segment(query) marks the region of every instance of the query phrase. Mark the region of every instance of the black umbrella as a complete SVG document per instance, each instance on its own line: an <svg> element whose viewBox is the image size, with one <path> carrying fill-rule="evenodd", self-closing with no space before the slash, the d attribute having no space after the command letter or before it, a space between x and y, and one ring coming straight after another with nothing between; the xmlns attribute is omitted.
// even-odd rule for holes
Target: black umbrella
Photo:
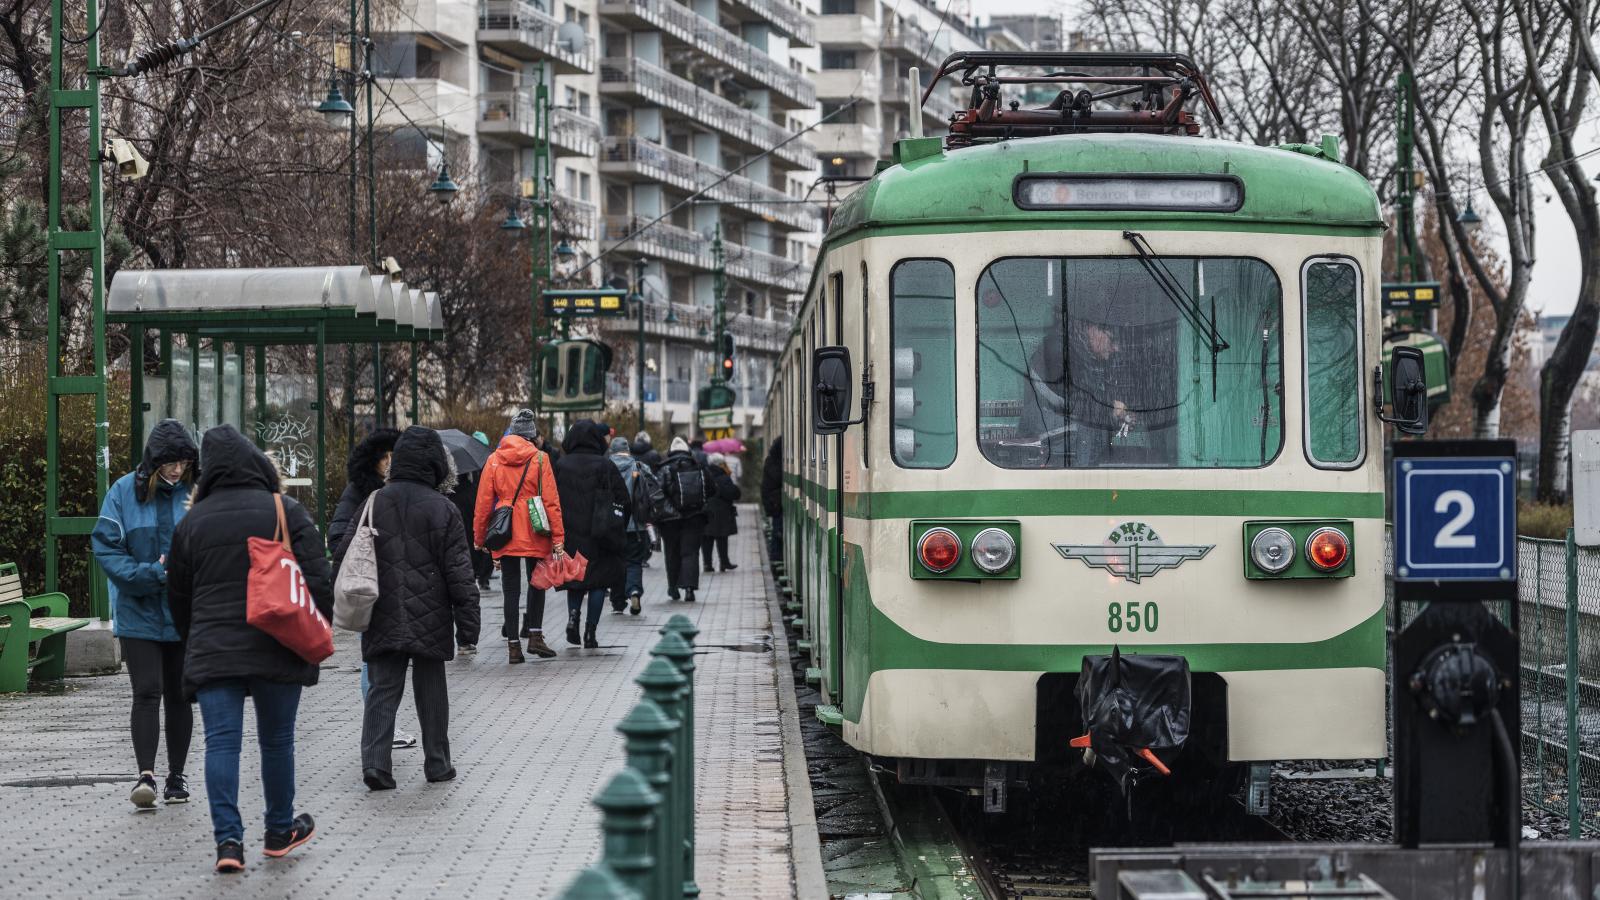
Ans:
<svg viewBox="0 0 1600 900"><path fill-rule="evenodd" d="M456 428L438 430L438 434L451 453L459 473L469 473L481 470L486 465L492 450L475 438Z"/></svg>

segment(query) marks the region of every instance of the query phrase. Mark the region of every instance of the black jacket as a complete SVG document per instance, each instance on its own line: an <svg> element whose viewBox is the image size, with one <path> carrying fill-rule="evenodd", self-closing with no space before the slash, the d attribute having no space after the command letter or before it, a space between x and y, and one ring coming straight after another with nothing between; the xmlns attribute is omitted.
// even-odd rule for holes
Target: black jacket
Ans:
<svg viewBox="0 0 1600 900"><path fill-rule="evenodd" d="M768 517L779 516L782 511L782 437L780 436L772 441L764 461L760 490L763 510Z"/></svg>
<svg viewBox="0 0 1600 900"><path fill-rule="evenodd" d="M362 634L362 656L366 661L385 654L405 654L431 660L452 660L457 645L477 644L480 628L479 597L470 557L470 547L459 510L440 490L454 487L454 473L448 452L435 430L415 426L408 428L395 445L388 484L377 493L372 513L379 578L379 594L368 629ZM335 553L335 568L342 562L350 542L348 536Z"/></svg>
<svg viewBox="0 0 1600 900"><path fill-rule="evenodd" d="M564 545L567 553L582 553L588 562L586 576L582 582L566 585L568 589L609 589L624 584L626 564L623 554L629 497L626 483L615 465L607 455L606 433L590 420L581 420L569 428L563 444L564 453L554 464L565 529Z"/></svg>
<svg viewBox="0 0 1600 900"><path fill-rule="evenodd" d="M715 493L710 473L707 467L697 462L694 451L670 451L659 467L653 467L669 498L676 504L678 500L669 486L673 481L676 472L697 470L702 473L707 494L707 501ZM703 508L691 515L678 517L667 521L698 520L703 524L709 512Z"/></svg>
<svg viewBox="0 0 1600 900"><path fill-rule="evenodd" d="M718 466L708 466L709 477L707 483L707 501L706 505L708 517L704 533L708 537L727 537L737 534L737 515L734 505L741 497L741 491L730 475Z"/></svg>
<svg viewBox="0 0 1600 900"><path fill-rule="evenodd" d="M309 686L317 683L319 669L247 622L247 583L251 563L247 543L249 537L273 538L278 523L272 494L279 489L278 473L269 459L230 425L207 429L202 440L202 467L191 510L177 525L168 562L168 595L175 626L187 642L184 671L184 689L191 699L199 688L221 680L254 677L276 682ZM291 497L282 498L292 546L313 602L326 618L332 615L331 583L324 544L308 512Z"/></svg>
<svg viewBox="0 0 1600 900"><path fill-rule="evenodd" d="M378 465L384 455L392 452L400 435L400 431L390 428L381 428L373 431L353 449L347 462L347 485L342 493L327 529L327 542L330 552L338 547L360 513L370 495L384 486L384 478L378 471Z"/></svg>

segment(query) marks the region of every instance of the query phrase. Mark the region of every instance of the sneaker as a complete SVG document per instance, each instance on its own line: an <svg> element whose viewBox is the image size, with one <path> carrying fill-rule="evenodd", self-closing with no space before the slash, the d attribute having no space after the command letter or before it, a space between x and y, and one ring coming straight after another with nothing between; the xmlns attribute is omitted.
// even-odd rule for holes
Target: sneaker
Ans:
<svg viewBox="0 0 1600 900"><path fill-rule="evenodd" d="M625 600L619 598L611 600L611 604L614 614L620 615L624 613L627 605Z"/></svg>
<svg viewBox="0 0 1600 900"><path fill-rule="evenodd" d="M242 871L245 867L243 846L241 842L233 840L228 840L217 844L215 869L216 873L234 873Z"/></svg>
<svg viewBox="0 0 1600 900"><path fill-rule="evenodd" d="M142 774L131 794L130 798L134 805L141 809L152 809L156 806L157 790L156 782L152 774Z"/></svg>
<svg viewBox="0 0 1600 900"><path fill-rule="evenodd" d="M458 655L472 655L477 652L477 648L475 644L463 644L458 646Z"/></svg>
<svg viewBox="0 0 1600 900"><path fill-rule="evenodd" d="M636 616L641 613L641 595L632 593L629 597L629 613Z"/></svg>
<svg viewBox="0 0 1600 900"><path fill-rule="evenodd" d="M163 796L164 801L169 804L185 803L189 801L191 796L185 776L175 772L166 778Z"/></svg>
<svg viewBox="0 0 1600 900"><path fill-rule="evenodd" d="M409 734L397 732L392 739L392 749L405 749L414 748L417 744L417 738Z"/></svg>
<svg viewBox="0 0 1600 900"><path fill-rule="evenodd" d="M263 853L272 858L281 858L308 841L315 833L314 821L309 814L301 814L294 819L290 829L285 832L265 832Z"/></svg>
<svg viewBox="0 0 1600 900"><path fill-rule="evenodd" d="M533 632L527 636L527 651L541 658L553 658L558 655L545 641L542 632Z"/></svg>
<svg viewBox="0 0 1600 900"><path fill-rule="evenodd" d="M675 588L669 589L668 594L669 600L674 601L678 601L680 597L679 591Z"/></svg>

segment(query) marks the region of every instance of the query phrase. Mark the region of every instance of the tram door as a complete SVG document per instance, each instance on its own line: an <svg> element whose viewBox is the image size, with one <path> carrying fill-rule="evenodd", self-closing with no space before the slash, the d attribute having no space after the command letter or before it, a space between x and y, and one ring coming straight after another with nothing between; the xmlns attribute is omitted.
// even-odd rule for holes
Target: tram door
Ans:
<svg viewBox="0 0 1600 900"><path fill-rule="evenodd" d="M841 434L834 442L832 488L833 508L826 546L827 565L822 570L827 582L823 600L828 604L827 627L830 693L834 703L843 705L842 681L844 649L843 645L844 569L842 560L844 509L844 457L845 437ZM843 273L832 273L829 278L823 323L824 341L835 346L844 345L842 305L844 289ZM826 333L831 320L833 331L831 336ZM825 310L831 305L831 317Z"/></svg>

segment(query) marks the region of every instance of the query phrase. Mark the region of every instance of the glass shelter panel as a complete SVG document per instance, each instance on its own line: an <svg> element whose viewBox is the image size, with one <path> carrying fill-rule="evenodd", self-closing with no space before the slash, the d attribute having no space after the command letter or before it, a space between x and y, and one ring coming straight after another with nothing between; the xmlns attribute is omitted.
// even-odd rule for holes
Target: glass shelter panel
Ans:
<svg viewBox="0 0 1600 900"><path fill-rule="evenodd" d="M895 462L903 468L943 468L952 464L956 455L955 277L951 265L943 260L915 259L898 262L891 273L892 398L891 445Z"/></svg>
<svg viewBox="0 0 1600 900"><path fill-rule="evenodd" d="M1256 259L1161 257L1151 264L1165 267L1181 290L1166 294L1138 258L1013 258L996 261L979 277L976 295L980 449L994 464L1008 468L1247 468L1264 466L1277 456L1282 444L1281 288L1272 268Z"/></svg>
<svg viewBox="0 0 1600 900"><path fill-rule="evenodd" d="M1361 395L1361 365L1360 272L1353 260L1327 259L1308 262L1304 272L1307 457L1317 466L1344 468L1360 464L1363 453Z"/></svg>

